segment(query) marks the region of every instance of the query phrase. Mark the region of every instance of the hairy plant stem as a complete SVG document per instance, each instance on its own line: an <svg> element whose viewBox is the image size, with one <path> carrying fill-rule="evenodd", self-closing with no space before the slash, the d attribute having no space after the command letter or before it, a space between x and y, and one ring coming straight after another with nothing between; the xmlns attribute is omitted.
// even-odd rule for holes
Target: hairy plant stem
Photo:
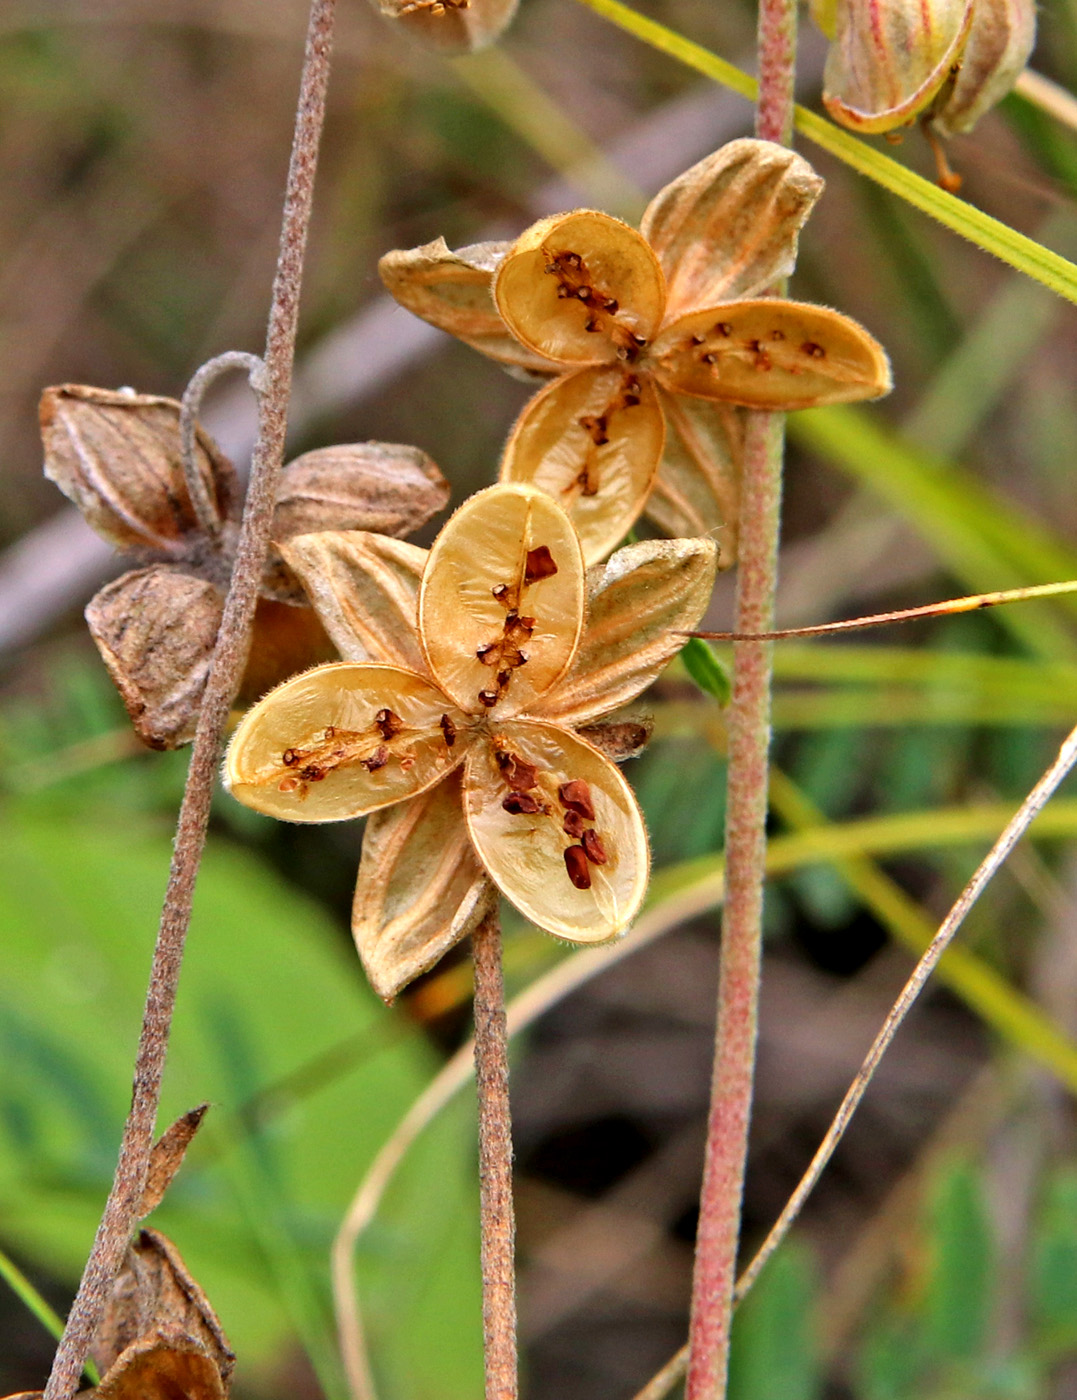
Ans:
<svg viewBox="0 0 1077 1400"><path fill-rule="evenodd" d="M479 1161L485 1381L485 1400L517 1400L516 1310L514 1268L514 1216L512 1186L512 1146L508 1080L507 1032L501 959L500 915L496 907L480 924L472 936L475 986L474 993L475 1062L479 1129Z"/></svg>
<svg viewBox="0 0 1077 1400"><path fill-rule="evenodd" d="M722 1400L726 1393L734 1289L754 1075L761 955L771 697L771 643L743 642L734 646L734 681L730 707L725 848L725 885L715 1053L693 1283L686 1400ZM776 414L752 412L746 426L735 624L738 633L761 633L772 629L776 583L785 418ZM797 0L760 0L758 31L760 84L755 133L761 138L788 144L793 127Z"/></svg>
<svg viewBox="0 0 1077 1400"><path fill-rule="evenodd" d="M335 0L312 0L264 359L264 391L259 397L259 428L237 554L200 715L176 831L173 857L155 949L135 1065L131 1108L125 1124L114 1181L44 1392L45 1400L70 1400L141 1208L183 952L228 715L246 663L255 608L268 545L279 472L282 465L303 263L329 75Z"/></svg>

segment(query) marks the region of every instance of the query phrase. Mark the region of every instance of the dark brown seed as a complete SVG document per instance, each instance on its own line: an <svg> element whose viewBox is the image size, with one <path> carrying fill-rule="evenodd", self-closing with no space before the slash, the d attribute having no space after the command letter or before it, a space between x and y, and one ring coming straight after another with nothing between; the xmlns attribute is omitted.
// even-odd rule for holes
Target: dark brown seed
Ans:
<svg viewBox="0 0 1077 1400"><path fill-rule="evenodd" d="M553 576L559 571L552 557L549 547L545 545L540 545L528 551L526 559L524 581L525 585Z"/></svg>
<svg viewBox="0 0 1077 1400"><path fill-rule="evenodd" d="M476 651L476 657L482 664L491 666L497 664L498 659L496 643L489 643L479 647Z"/></svg>
<svg viewBox="0 0 1077 1400"><path fill-rule="evenodd" d="M384 739L389 740L396 736L403 729L403 723L399 716L386 707L376 713L373 721Z"/></svg>
<svg viewBox="0 0 1077 1400"><path fill-rule="evenodd" d="M499 697L499 693L495 691L481 690L478 694L478 701L485 707L489 708L495 705Z"/></svg>
<svg viewBox="0 0 1077 1400"><path fill-rule="evenodd" d="M508 594L509 590L508 585L504 584L499 584L492 589L492 594L497 601L503 601Z"/></svg>
<svg viewBox="0 0 1077 1400"><path fill-rule="evenodd" d="M531 815L542 811L542 805L539 799L533 795L528 793L512 792L503 799L501 804L504 810L511 814L524 814Z"/></svg>
<svg viewBox="0 0 1077 1400"><path fill-rule="evenodd" d="M569 811L565 813L563 824L563 832L577 840L583 836L585 830L584 819L577 812Z"/></svg>
<svg viewBox="0 0 1077 1400"><path fill-rule="evenodd" d="M608 857L601 839L597 832L593 829L587 829L582 836L582 845L588 860L597 865L607 864Z"/></svg>
<svg viewBox="0 0 1077 1400"><path fill-rule="evenodd" d="M361 765L366 768L369 772L373 772L385 766L389 759L389 749L384 745L380 745L369 757L360 760Z"/></svg>
<svg viewBox="0 0 1077 1400"><path fill-rule="evenodd" d="M298 764L302 758L302 754L297 750L293 748L288 748L282 755L282 763L287 767L292 767Z"/></svg>
<svg viewBox="0 0 1077 1400"><path fill-rule="evenodd" d="M728 337L732 335L732 326L728 323L720 322L715 325L714 329L717 334L724 337Z"/></svg>
<svg viewBox="0 0 1077 1400"><path fill-rule="evenodd" d="M588 820L594 820L595 812L589 786L584 780L571 780L561 785L558 790L558 795L563 807L567 810L573 811Z"/></svg>
<svg viewBox="0 0 1077 1400"><path fill-rule="evenodd" d="M591 877L586 854L583 847L578 844L567 848L564 853L564 858L567 872L570 880L575 888L585 890L591 887Z"/></svg>
<svg viewBox="0 0 1077 1400"><path fill-rule="evenodd" d="M809 341L805 341L800 348L802 352L810 357L819 359L824 358L826 353L823 347L817 343Z"/></svg>
<svg viewBox="0 0 1077 1400"><path fill-rule="evenodd" d="M301 769L299 775L301 779L311 782L320 781L326 777L326 770L315 764L309 764Z"/></svg>
<svg viewBox="0 0 1077 1400"><path fill-rule="evenodd" d="M455 744L456 738L456 726L448 714L443 714L439 722L447 746L451 748Z"/></svg>
<svg viewBox="0 0 1077 1400"><path fill-rule="evenodd" d="M496 761L506 783L514 792L525 792L533 790L537 785L537 766L508 751L501 750L496 753Z"/></svg>
<svg viewBox="0 0 1077 1400"><path fill-rule="evenodd" d="M603 302L603 307L607 312L616 313L619 309L619 302L614 298L610 297L605 299Z"/></svg>

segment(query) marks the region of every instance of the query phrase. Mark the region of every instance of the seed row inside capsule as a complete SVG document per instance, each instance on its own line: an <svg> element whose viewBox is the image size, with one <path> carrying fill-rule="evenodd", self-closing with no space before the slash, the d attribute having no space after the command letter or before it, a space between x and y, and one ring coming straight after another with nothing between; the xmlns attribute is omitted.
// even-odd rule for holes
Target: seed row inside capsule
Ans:
<svg viewBox="0 0 1077 1400"><path fill-rule="evenodd" d="M605 332L614 343L619 357L630 362L637 358L647 343L645 338L636 334L619 319L620 306L618 300L599 284L580 254L566 250L553 252L543 245L542 251L545 258L544 273L557 277L557 299L578 302L585 310L584 330L590 333Z"/></svg>

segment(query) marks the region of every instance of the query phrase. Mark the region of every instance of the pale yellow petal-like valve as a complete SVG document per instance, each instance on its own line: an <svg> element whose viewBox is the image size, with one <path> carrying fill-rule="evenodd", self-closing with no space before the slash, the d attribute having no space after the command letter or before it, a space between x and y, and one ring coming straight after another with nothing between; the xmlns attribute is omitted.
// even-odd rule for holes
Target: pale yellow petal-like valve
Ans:
<svg viewBox="0 0 1077 1400"><path fill-rule="evenodd" d="M913 120L939 98L940 91L956 77L978 0L838 0L835 15L835 37L826 61L823 100L833 118L853 130L871 133L890 131Z"/></svg>
<svg viewBox="0 0 1077 1400"><path fill-rule="evenodd" d="M666 426L653 382L625 367L600 366L561 376L527 403L507 442L500 471L502 481L534 484L569 513L588 562L605 557L623 538L647 500L662 454Z"/></svg>
<svg viewBox="0 0 1077 1400"><path fill-rule="evenodd" d="M566 671L576 650L583 618L584 569L580 545L568 517L543 492L521 485L499 485L475 494L455 513L436 539L423 578L419 601L420 634L432 675L461 708L473 714L508 716L527 708Z"/></svg>
<svg viewBox="0 0 1077 1400"><path fill-rule="evenodd" d="M617 768L595 749L565 729L519 719L498 725L491 745L477 745L469 755L464 776L464 804L470 835L488 872L508 899L537 926L560 938L583 943L601 942L624 932L641 906L648 878L649 856L645 830L634 796Z"/></svg>
<svg viewBox="0 0 1077 1400"><path fill-rule="evenodd" d="M597 364L620 360L631 363L656 332L666 309L663 272L653 252L638 232L615 218L595 211L582 210L541 220L525 232L505 255L494 281L494 297L501 317L517 339L537 353L565 365Z"/></svg>
<svg viewBox="0 0 1077 1400"><path fill-rule="evenodd" d="M352 914L352 932L371 986L383 999L393 999L404 986L436 963L452 946L469 934L494 903L494 890L471 845L463 818L459 769L440 784L397 805L372 814L367 821Z"/></svg>
<svg viewBox="0 0 1077 1400"><path fill-rule="evenodd" d="M418 675L395 667L338 663L318 667L279 686L244 715L227 750L225 780L233 795L252 808L283 820L306 823L343 820L363 815L415 795L443 779L463 758L471 741L466 718L438 688Z"/></svg>
<svg viewBox="0 0 1077 1400"><path fill-rule="evenodd" d="M772 298L737 301L686 316L665 329L653 348L654 369L662 385L671 392L765 409L785 411L877 397L889 391L891 384L888 360L881 346L857 322L827 308Z"/></svg>

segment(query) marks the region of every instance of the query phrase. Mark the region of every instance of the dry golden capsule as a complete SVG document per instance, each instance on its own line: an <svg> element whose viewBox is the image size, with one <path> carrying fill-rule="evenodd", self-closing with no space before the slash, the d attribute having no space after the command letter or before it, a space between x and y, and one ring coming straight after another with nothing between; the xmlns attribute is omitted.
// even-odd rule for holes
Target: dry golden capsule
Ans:
<svg viewBox="0 0 1077 1400"><path fill-rule="evenodd" d="M717 555L710 540L652 541L632 546L587 572L571 520L549 497L529 486L505 484L474 495L450 520L429 553L358 531L299 537L284 548L344 661L307 672L272 691L244 717L227 752L226 779L233 794L247 805L287 821L327 821L369 815L353 913L353 933L371 984L389 999L474 927L492 903L494 885L540 928L573 942L598 942L623 932L640 907L650 864L643 822L629 787L601 747L606 740L626 757L646 735L644 725L606 735L595 724L641 692L676 652L707 604Z"/></svg>
<svg viewBox="0 0 1077 1400"><path fill-rule="evenodd" d="M761 295L792 270L800 230L823 184L801 157L772 143L745 139L730 143L674 180L651 201L638 231L605 214L583 209L541 220L510 245L489 244L451 252L442 241L384 256L379 270L393 296L412 311L513 368L544 375L552 380L524 409L505 447L500 479L537 485L570 512L589 562L605 557L645 508L670 535L716 534L724 565L735 560L742 430L740 407L784 410L876 397L890 388L889 366L880 345L857 324L833 310Z"/></svg>

